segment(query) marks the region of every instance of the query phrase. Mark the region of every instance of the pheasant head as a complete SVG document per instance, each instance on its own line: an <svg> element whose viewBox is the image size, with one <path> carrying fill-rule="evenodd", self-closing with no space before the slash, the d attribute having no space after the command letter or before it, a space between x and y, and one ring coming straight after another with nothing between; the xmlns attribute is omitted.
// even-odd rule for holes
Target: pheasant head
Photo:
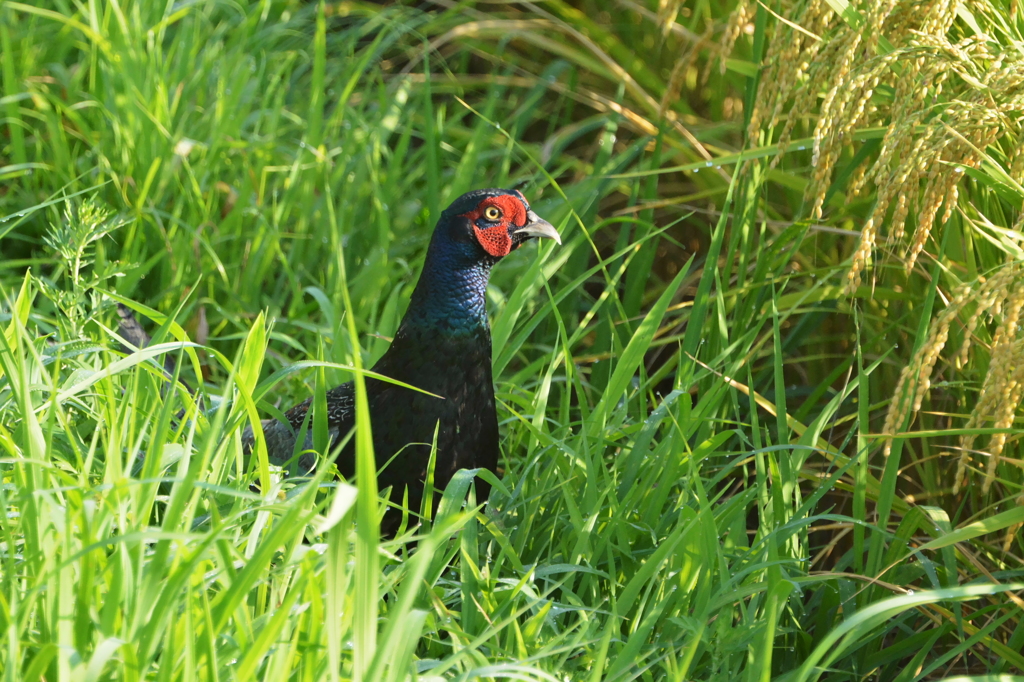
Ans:
<svg viewBox="0 0 1024 682"><path fill-rule="evenodd" d="M453 330L486 327L485 294L491 266L533 237L550 238L561 244L560 236L553 226L533 212L523 194L517 190L483 189L466 193L457 199L442 213L433 234L422 273L413 295L405 323L438 325Z"/></svg>

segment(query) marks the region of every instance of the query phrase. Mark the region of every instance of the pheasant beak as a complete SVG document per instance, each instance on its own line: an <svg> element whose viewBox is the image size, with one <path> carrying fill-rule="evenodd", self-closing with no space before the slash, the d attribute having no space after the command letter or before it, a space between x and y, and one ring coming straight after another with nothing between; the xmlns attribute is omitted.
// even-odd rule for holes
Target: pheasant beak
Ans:
<svg viewBox="0 0 1024 682"><path fill-rule="evenodd" d="M527 223L522 227L515 230L515 233L527 237L541 237L553 239L557 244L561 245L561 239L559 234L555 228L548 222L539 217L531 210L527 212Z"/></svg>

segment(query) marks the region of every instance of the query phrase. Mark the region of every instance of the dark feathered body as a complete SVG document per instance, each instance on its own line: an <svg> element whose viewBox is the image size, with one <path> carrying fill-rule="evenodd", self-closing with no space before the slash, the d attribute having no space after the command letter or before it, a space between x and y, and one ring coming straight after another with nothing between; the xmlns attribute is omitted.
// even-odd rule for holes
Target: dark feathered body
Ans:
<svg viewBox="0 0 1024 682"><path fill-rule="evenodd" d="M434 434L438 430L433 486L442 492L458 469L484 468L496 472L499 454L498 433L491 368L491 342L485 307L485 295L490 269L501 257L531 236L558 237L550 225L534 216L520 193L501 190L483 190L463 195L444 212L434 232L419 282L390 348L374 366L373 371L441 397L435 397L376 379L366 379L379 488L392 487L391 500L400 505L408 489L409 511L419 513ZM288 424L267 420L263 424L269 455L279 462L291 458L297 430L301 427L312 402L308 400L286 412ZM328 422L334 444L347 436L354 426L354 388L350 382L327 392ZM354 439L350 439L336 459L340 472L349 479L355 474ZM402 513L389 511L381 530L393 534ZM486 500L490 485L477 481L478 500ZM501 219L488 222L485 216L494 215L495 207L501 208ZM251 447L251 431L242 437Z"/></svg>
<svg viewBox="0 0 1024 682"><path fill-rule="evenodd" d="M491 343L486 327L471 334L441 337L427 329L411 327L400 330L390 348L372 370L443 398L438 398L372 378L366 380L379 488L391 487L391 501L401 505L407 485L409 510L418 514L436 427L437 449L434 470L434 487L442 492L458 469L484 468L496 472L499 454L498 433L491 369ZM301 426L312 403L308 400L286 412L290 428L277 422L264 425L269 450L278 460L292 455L296 432ZM351 381L327 392L328 420L333 441L346 436L354 426L354 390ZM340 451L336 462L341 474L352 481L355 474L354 437ZM393 532L402 515L389 511L382 529L385 533ZM490 487L486 482L477 481L478 499L486 500ZM424 347L435 352L422 353ZM313 445L308 437L306 447Z"/></svg>

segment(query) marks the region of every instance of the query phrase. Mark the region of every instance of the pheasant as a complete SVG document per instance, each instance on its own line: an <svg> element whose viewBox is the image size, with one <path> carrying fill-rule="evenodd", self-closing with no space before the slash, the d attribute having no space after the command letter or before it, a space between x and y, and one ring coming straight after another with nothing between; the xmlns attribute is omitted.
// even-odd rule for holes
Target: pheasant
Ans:
<svg viewBox="0 0 1024 682"><path fill-rule="evenodd" d="M490 331L485 306L485 291L492 266L532 237L545 237L562 243L555 228L532 211L524 195L517 190L485 189L464 193L442 213L431 238L421 275L392 343L372 371L441 397L436 397L369 377L366 382L379 488L391 487L390 500L400 507L408 490L408 508L416 513L420 508L430 454L436 431L434 486L442 491L458 469L485 468L496 473L499 454L497 418L494 397ZM283 462L293 457L298 433L313 403L311 398L285 412L286 422L265 419L261 424L270 459ZM327 392L327 421L333 449L354 429L354 387L350 381ZM355 475L354 438L349 438L335 460L341 474L350 479ZM394 534L402 515L394 505L385 515L381 532ZM484 481L477 482L478 501L486 500L491 486ZM247 452L255 441L250 428L242 436ZM303 449L313 447L309 428Z"/></svg>

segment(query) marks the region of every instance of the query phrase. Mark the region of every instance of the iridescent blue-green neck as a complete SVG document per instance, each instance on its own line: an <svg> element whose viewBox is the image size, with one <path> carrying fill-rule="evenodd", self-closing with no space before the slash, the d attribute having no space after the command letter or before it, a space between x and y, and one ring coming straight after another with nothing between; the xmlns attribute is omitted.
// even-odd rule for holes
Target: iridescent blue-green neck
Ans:
<svg viewBox="0 0 1024 682"><path fill-rule="evenodd" d="M431 242L420 278L412 295L408 310L401 324L402 328L409 326L434 328L439 332L457 335L475 332L488 327L486 311L486 289L490 271L494 261L475 244L450 240L446 234L436 232Z"/></svg>

